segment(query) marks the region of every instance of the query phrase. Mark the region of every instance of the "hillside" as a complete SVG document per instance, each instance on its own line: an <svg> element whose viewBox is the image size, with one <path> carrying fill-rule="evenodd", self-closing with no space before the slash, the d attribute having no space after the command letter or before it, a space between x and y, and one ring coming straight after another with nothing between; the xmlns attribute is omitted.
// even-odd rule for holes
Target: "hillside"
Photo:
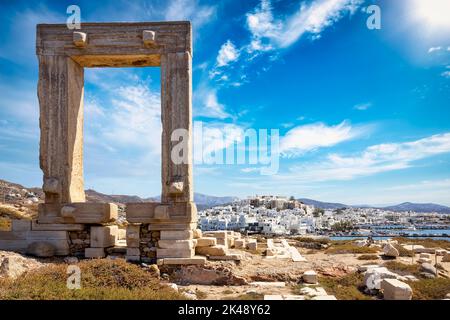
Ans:
<svg viewBox="0 0 450 320"><path fill-rule="evenodd" d="M41 188L28 188L21 185L0 179L0 202L5 202L23 204L31 201L38 202L36 200L42 201L44 196ZM138 196L128 195L110 195L102 193L92 189L88 189L86 192L86 200L89 202L110 202L124 204L128 202L140 202L159 201L160 196L146 198L142 198ZM239 198L235 197L220 197L207 195L198 193L194 193L194 200L196 203L199 210L211 207L230 203Z"/></svg>

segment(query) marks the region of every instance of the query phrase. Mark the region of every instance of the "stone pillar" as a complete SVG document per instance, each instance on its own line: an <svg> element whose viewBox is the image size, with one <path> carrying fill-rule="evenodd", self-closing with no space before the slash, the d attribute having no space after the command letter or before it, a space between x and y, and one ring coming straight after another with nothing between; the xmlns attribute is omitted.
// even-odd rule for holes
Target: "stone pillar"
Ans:
<svg viewBox="0 0 450 320"><path fill-rule="evenodd" d="M161 56L161 95L162 117L162 195L161 199L162 203L187 202L193 202L192 157L192 99L191 95L192 89L192 59L189 52L184 52L180 53L168 53ZM171 158L171 154L174 147L183 144L186 154L182 157L187 160L180 164L174 163ZM172 142L172 133L177 129L185 129L187 141L177 140Z"/></svg>
<svg viewBox="0 0 450 320"><path fill-rule="evenodd" d="M83 104L84 82L84 72L83 68L67 56L59 55L39 55L39 72L38 95L40 107L40 166L44 173L43 190L45 194L45 202L55 204L77 202L85 202L83 174Z"/></svg>

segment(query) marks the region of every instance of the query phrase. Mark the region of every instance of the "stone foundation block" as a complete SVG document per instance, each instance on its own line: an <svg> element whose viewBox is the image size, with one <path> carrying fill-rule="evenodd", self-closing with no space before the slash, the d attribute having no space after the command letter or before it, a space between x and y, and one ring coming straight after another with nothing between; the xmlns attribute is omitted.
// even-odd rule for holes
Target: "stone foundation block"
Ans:
<svg viewBox="0 0 450 320"><path fill-rule="evenodd" d="M159 248L166 249L173 249L171 248L178 249L193 249L194 245L193 240L159 240L158 243Z"/></svg>
<svg viewBox="0 0 450 320"><path fill-rule="evenodd" d="M114 246L117 240L118 230L118 226L99 226L97 227L91 227L91 233L90 237L91 243L91 247L96 248L103 248L110 247Z"/></svg>
<svg viewBox="0 0 450 320"><path fill-rule="evenodd" d="M216 238L210 237L204 237L196 239L197 240L197 244L196 247L200 247L213 246L217 245L217 241Z"/></svg>
<svg viewBox="0 0 450 320"><path fill-rule="evenodd" d="M193 235L194 239L202 238L202 231L199 229L194 229L193 231Z"/></svg>
<svg viewBox="0 0 450 320"><path fill-rule="evenodd" d="M254 241L250 241L247 243L247 247L249 250L256 251L257 249L257 243L255 239Z"/></svg>
<svg viewBox="0 0 450 320"><path fill-rule="evenodd" d="M43 224L39 223L35 220L34 219L31 223L31 229L34 231L83 231L85 227L83 224L57 224L45 223Z"/></svg>
<svg viewBox="0 0 450 320"><path fill-rule="evenodd" d="M11 231L30 231L31 229L31 220L20 220L14 219L12 220L11 221Z"/></svg>
<svg viewBox="0 0 450 320"><path fill-rule="evenodd" d="M126 238L127 246L129 247L133 247L138 248L140 244L140 225L128 225L126 231Z"/></svg>
<svg viewBox="0 0 450 320"><path fill-rule="evenodd" d="M118 206L112 203L96 203L77 202L64 205L56 204L39 204L38 211L38 223L62 224L67 223L93 224L108 223L117 220L118 216Z"/></svg>
<svg viewBox="0 0 450 320"><path fill-rule="evenodd" d="M383 291L385 301L386 300L412 300L412 291L411 287L407 284L396 279L384 279L381 283L381 288Z"/></svg>
<svg viewBox="0 0 450 320"><path fill-rule="evenodd" d="M195 250L193 249L178 249L170 248L172 249L157 248L157 258L190 258L194 256Z"/></svg>
<svg viewBox="0 0 450 320"><path fill-rule="evenodd" d="M193 231L191 230L170 231L168 229L167 231L163 230L160 233L160 240L188 240L193 239Z"/></svg>
<svg viewBox="0 0 450 320"><path fill-rule="evenodd" d="M246 244L245 239L238 239L240 240L235 240L234 243L235 248L238 249L245 248L246 246Z"/></svg>
<svg viewBox="0 0 450 320"><path fill-rule="evenodd" d="M140 249L138 248L127 248L126 251L126 255L129 256L140 256Z"/></svg>
<svg viewBox="0 0 450 320"><path fill-rule="evenodd" d="M219 256L225 256L227 253L227 249L225 246L221 245L215 245L217 246L205 247L198 247L195 249L196 253L200 255Z"/></svg>
<svg viewBox="0 0 450 320"><path fill-rule="evenodd" d="M214 237L218 239L226 239L228 235L227 231L207 231L209 232L204 232L204 236L210 237Z"/></svg>
<svg viewBox="0 0 450 320"><path fill-rule="evenodd" d="M131 262L140 262L141 258L139 255L128 255L125 257L126 261Z"/></svg>
<svg viewBox="0 0 450 320"><path fill-rule="evenodd" d="M307 272L306 270L302 276L302 278L305 283L312 284L316 284L318 281L317 277L317 273L316 272L312 270L308 270Z"/></svg>
<svg viewBox="0 0 450 320"><path fill-rule="evenodd" d="M105 256L105 249L103 248L85 248L85 258L104 258Z"/></svg>

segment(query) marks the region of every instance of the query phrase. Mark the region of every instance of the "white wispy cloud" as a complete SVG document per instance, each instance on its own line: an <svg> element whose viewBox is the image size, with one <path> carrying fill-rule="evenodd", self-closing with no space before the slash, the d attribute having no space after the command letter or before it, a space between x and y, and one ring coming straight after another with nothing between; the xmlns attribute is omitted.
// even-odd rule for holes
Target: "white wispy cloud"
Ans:
<svg viewBox="0 0 450 320"><path fill-rule="evenodd" d="M446 78L450 78L450 72L449 68L450 70L450 65L446 67L447 70L441 73L441 77L442 76Z"/></svg>
<svg viewBox="0 0 450 320"><path fill-rule="evenodd" d="M315 0L308 3L301 2L297 11L289 16L275 17L270 0L261 0L260 4L253 10L246 14L246 25L251 35L248 42L239 48L236 48L233 43L229 40L220 47L217 59L216 67L210 71L210 78L216 78L224 72L223 70L218 70L217 66L225 67L230 62L239 60L251 61L256 57L264 53L270 53L270 59L275 61L278 57L277 50L289 47L306 34L310 35L312 39L318 39L323 31L337 22L347 15L352 15L364 0ZM224 80L222 77L218 80Z"/></svg>
<svg viewBox="0 0 450 320"><path fill-rule="evenodd" d="M4 30L4 36L0 45L0 57L20 63L26 66L38 64L35 54L36 36L36 25L40 23L64 23L67 18L65 11L57 13L49 9L46 5L41 3L22 10L14 10L7 14L2 15L7 21L5 25L8 26L8 30Z"/></svg>
<svg viewBox="0 0 450 320"><path fill-rule="evenodd" d="M235 45L229 40L226 41L221 47L218 53L218 55L216 61L218 67L222 67L227 65L232 62L237 60L239 57L239 52Z"/></svg>
<svg viewBox="0 0 450 320"><path fill-rule="evenodd" d="M431 47L428 49L428 53L432 53L438 51L439 51L443 48L440 46L436 46L438 47Z"/></svg>
<svg viewBox="0 0 450 320"><path fill-rule="evenodd" d="M372 108L372 103L368 102L364 103L363 103L355 105L354 108L355 110L364 111L370 108L371 106Z"/></svg>
<svg viewBox="0 0 450 320"><path fill-rule="evenodd" d="M216 12L216 6L200 5L197 0L172 0L169 5L165 13L165 19L170 21L185 20L190 20L195 28L199 28L211 20L215 16Z"/></svg>
<svg viewBox="0 0 450 320"><path fill-rule="evenodd" d="M193 105L194 103L194 110L195 116L202 116L211 118L224 119L229 118L232 116L224 110L226 109L224 104L220 103L217 96L217 89L209 87L207 83L203 81L196 89L193 96L194 98Z"/></svg>
<svg viewBox="0 0 450 320"><path fill-rule="evenodd" d="M396 191L403 190L418 190L422 191L425 189L450 189L450 179L441 179L439 180L425 180L414 183L405 184L397 185L389 187L385 187L386 190Z"/></svg>
<svg viewBox="0 0 450 320"><path fill-rule="evenodd" d="M202 131L201 133L197 131L195 122L194 125L194 133L193 137L194 151L194 161L197 163L204 161L208 164L208 161L213 161L212 157L218 152L222 152L229 147L234 145L235 141L237 143L241 142L244 136L244 127L236 124L219 122L210 122L208 123L202 123L201 127Z"/></svg>
<svg viewBox="0 0 450 320"><path fill-rule="evenodd" d="M335 145L355 138L370 130L370 126L363 126L353 127L348 121L344 121L337 125L331 126L321 123L317 123L298 126L288 131L280 140L280 153L286 156L294 156L299 155L305 152L325 147L330 147Z"/></svg>
<svg viewBox="0 0 450 320"><path fill-rule="evenodd" d="M427 158L433 156L450 152L450 133L442 133L414 141L399 143L390 143L374 145L367 148L359 154L345 156L337 154L331 154L323 161L315 163L311 163L295 166L291 168L291 172L301 172L298 178L307 181L350 180L359 177L373 175L379 173L413 167L415 161Z"/></svg>
<svg viewBox="0 0 450 320"><path fill-rule="evenodd" d="M252 34L252 39L249 47L250 50L265 51L274 48L286 48L294 43L305 34L311 34L314 39L319 38L321 33L326 29L347 15L352 15L357 9L362 4L363 0L319 0L313 1L308 4L302 2L298 10L293 14L283 19L275 19L273 15L272 8L269 0L261 0L261 5L251 13L247 14L247 25L249 30Z"/></svg>
<svg viewBox="0 0 450 320"><path fill-rule="evenodd" d="M155 154L160 154L160 141L161 123L160 119L161 113L160 93L151 91L148 87L142 84L123 86L115 88L113 97L111 100L111 110L106 109L97 102L90 100L85 107L87 122L87 130L92 132L91 137L95 137L95 140L99 140L110 143L111 145L133 147L149 150Z"/></svg>

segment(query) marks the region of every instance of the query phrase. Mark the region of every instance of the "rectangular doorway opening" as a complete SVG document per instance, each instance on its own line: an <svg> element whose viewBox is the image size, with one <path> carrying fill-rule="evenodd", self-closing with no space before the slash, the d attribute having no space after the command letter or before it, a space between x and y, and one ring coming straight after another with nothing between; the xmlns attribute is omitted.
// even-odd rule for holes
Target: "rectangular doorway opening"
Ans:
<svg viewBox="0 0 450 320"><path fill-rule="evenodd" d="M159 196L161 192L161 92L160 67L147 67L145 68L84 68L85 89L84 94L84 153L83 157L84 181L87 202L110 202L121 203L159 200Z"/></svg>

